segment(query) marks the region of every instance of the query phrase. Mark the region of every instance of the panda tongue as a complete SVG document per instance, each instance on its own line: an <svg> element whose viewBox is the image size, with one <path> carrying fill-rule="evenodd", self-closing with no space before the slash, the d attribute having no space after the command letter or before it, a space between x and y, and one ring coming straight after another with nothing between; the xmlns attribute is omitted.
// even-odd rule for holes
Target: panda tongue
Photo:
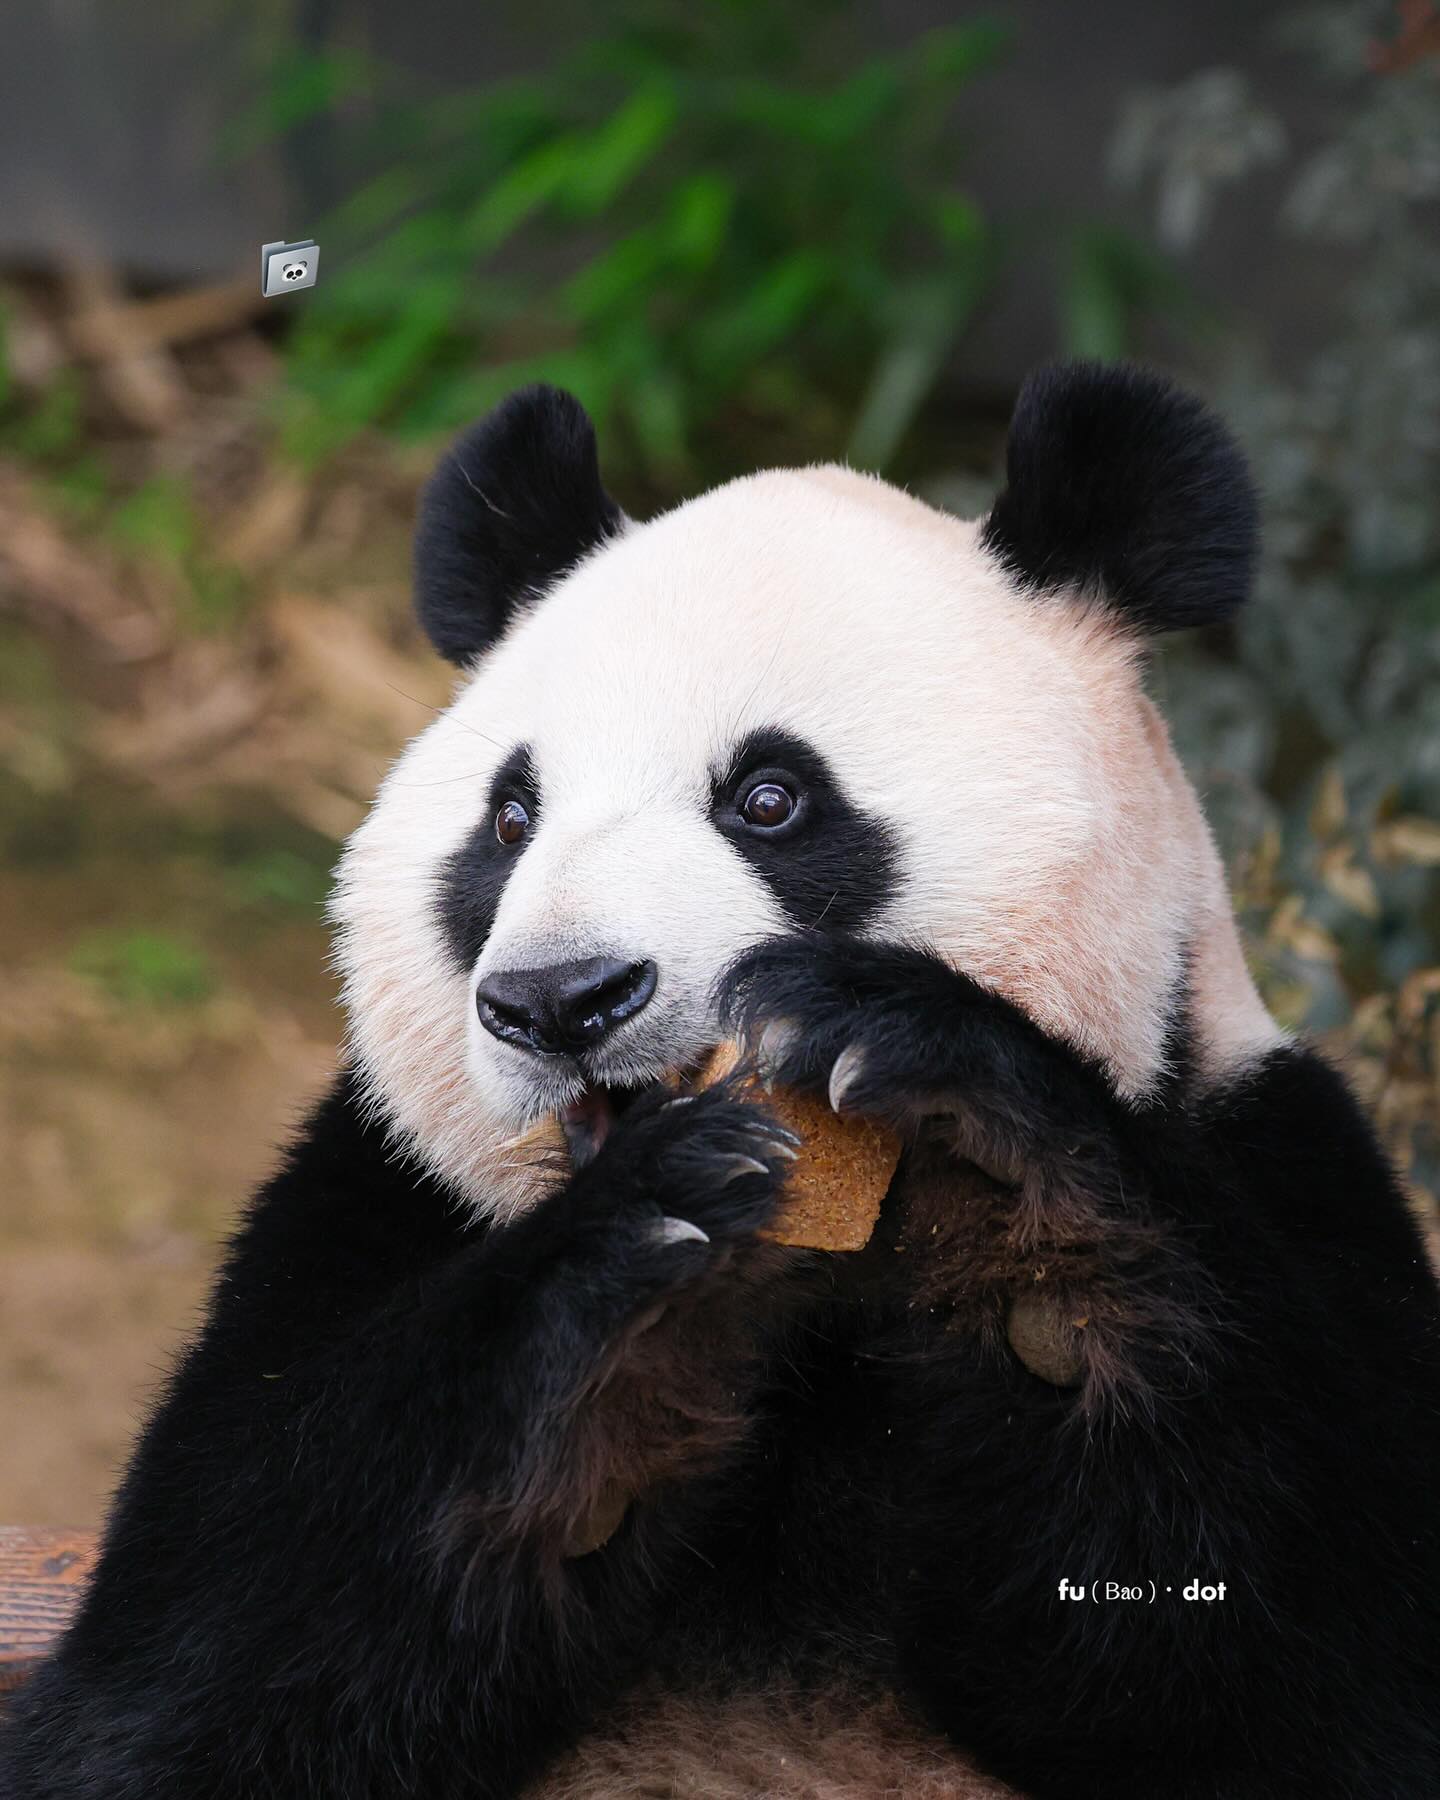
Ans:
<svg viewBox="0 0 1440 1800"><path fill-rule="evenodd" d="M598 1154L615 1120L615 1110L607 1091L597 1088L587 1088L579 1098L562 1109L559 1119L565 1134L573 1166L582 1168Z"/></svg>

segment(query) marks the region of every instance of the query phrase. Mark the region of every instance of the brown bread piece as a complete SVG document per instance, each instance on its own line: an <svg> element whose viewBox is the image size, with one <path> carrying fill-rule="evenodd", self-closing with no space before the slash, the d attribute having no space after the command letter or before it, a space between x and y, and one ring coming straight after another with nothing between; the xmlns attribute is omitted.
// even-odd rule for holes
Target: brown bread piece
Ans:
<svg viewBox="0 0 1440 1800"><path fill-rule="evenodd" d="M762 1095L769 1111L801 1139L798 1157L787 1180L782 1209L762 1235L785 1245L840 1251L862 1250L871 1237L901 1153L900 1139L886 1127L863 1117L837 1115L823 1098L777 1087ZM729 1074L740 1057L737 1045L724 1043L713 1052L695 1080L702 1089Z"/></svg>

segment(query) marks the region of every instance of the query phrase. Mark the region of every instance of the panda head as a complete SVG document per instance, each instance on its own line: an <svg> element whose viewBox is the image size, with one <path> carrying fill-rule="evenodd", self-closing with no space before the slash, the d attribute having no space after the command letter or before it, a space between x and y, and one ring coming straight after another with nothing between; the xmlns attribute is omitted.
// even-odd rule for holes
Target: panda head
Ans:
<svg viewBox="0 0 1440 1800"><path fill-rule="evenodd" d="M760 938L796 928L901 939L929 947L1104 1064L1120 1094L1138 1099L1155 1085L1182 1024L1201 1078L1218 1076L1276 1036L1245 971L1212 841L1142 685L1144 644L1153 633L1225 618L1245 599L1256 545L1255 504L1242 457L1222 427L1193 399L1145 371L1080 364L1040 371L1023 388L1009 437L1006 486L986 520L962 522L841 466L767 472L731 482L642 525L627 520L601 485L592 425L572 397L540 387L518 393L456 443L426 489L417 536L417 609L434 645L463 671L455 702L406 749L344 853L334 908L353 1053L370 1096L414 1153L482 1210L509 1212L536 1191L526 1130L556 1114L600 1132L628 1094L699 1059L718 1034L714 985L735 955Z"/></svg>

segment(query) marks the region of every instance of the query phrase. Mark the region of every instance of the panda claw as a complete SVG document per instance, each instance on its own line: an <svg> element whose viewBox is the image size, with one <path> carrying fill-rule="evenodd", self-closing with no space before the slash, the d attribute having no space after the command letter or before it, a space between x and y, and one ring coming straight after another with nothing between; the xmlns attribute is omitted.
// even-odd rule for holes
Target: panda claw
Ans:
<svg viewBox="0 0 1440 1800"><path fill-rule="evenodd" d="M762 1027L755 1049L755 1059L762 1083L767 1091L773 1086L797 1036L797 1028L791 1021L782 1018L770 1020Z"/></svg>
<svg viewBox="0 0 1440 1800"><path fill-rule="evenodd" d="M676 1216L664 1215L656 1228L656 1237L661 1244L672 1245L688 1242L710 1243L709 1236L702 1228L690 1221Z"/></svg>
<svg viewBox="0 0 1440 1800"><path fill-rule="evenodd" d="M725 1185L742 1178L757 1175L769 1177L771 1172L767 1165L758 1159L747 1155L739 1155L727 1161L723 1181Z"/></svg>
<svg viewBox="0 0 1440 1800"><path fill-rule="evenodd" d="M832 1067L828 1087L829 1104L834 1112L841 1113L846 1095L852 1092L864 1077L865 1053L860 1045L852 1042L842 1050Z"/></svg>

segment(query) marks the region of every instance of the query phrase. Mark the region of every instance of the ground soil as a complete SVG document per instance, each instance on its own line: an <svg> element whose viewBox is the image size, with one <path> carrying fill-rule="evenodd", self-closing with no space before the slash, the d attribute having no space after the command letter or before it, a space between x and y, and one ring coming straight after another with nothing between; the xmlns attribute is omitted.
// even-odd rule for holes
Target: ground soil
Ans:
<svg viewBox="0 0 1440 1800"><path fill-rule="evenodd" d="M339 1018L325 961L326 934L317 909L261 908L232 899L217 872L184 855L133 864L102 856L7 870L0 896L0 1340L0 1522L86 1526L97 1524L138 1425L201 1307L220 1248L247 1194L272 1164L299 1110L324 1087L334 1067ZM209 985L200 995L146 995L77 968L77 950L101 929L169 934L201 956Z"/></svg>

